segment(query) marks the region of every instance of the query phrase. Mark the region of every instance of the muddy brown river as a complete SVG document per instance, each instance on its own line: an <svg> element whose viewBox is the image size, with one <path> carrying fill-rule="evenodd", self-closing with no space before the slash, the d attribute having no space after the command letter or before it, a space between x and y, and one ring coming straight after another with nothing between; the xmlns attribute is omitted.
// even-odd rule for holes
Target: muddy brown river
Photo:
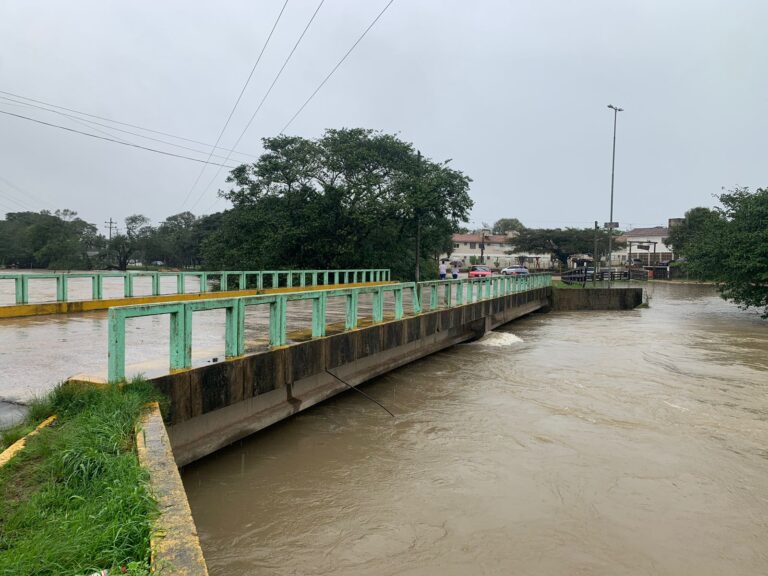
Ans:
<svg viewBox="0 0 768 576"><path fill-rule="evenodd" d="M353 391L344 394L183 469L183 477L211 575L474 575L478 574L583 575L768 575L768 323L717 298L709 287L654 285L650 308L622 313L540 313L515 322L477 342L454 347L377 379L363 388L396 414L395 418Z"/></svg>

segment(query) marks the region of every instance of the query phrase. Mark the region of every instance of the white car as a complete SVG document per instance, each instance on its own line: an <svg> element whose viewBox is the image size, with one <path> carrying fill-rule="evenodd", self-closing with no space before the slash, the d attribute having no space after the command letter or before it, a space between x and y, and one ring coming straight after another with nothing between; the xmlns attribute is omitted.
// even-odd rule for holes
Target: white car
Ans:
<svg viewBox="0 0 768 576"><path fill-rule="evenodd" d="M529 271L526 267L522 266L511 266L513 267L508 267L501 270L501 275L511 275L515 276L520 275L528 275Z"/></svg>

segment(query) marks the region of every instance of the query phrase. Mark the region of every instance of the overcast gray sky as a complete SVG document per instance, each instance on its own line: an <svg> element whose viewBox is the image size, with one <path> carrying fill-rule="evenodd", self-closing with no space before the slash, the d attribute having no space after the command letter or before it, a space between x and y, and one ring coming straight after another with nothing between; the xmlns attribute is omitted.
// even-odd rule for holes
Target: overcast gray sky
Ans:
<svg viewBox="0 0 768 576"><path fill-rule="evenodd" d="M515 216L529 226L584 226L608 220L613 117L609 102L626 108L619 116L616 173L615 219L624 227L658 225L696 205L712 205L721 187L768 185L768 33L768 4L765 0L507 1L396 0L362 42L286 132L314 138L326 127L367 127L397 133L436 160L453 158L453 166L473 177L474 223ZM68 1L0 0L0 89L4 91L213 145L285 0L236 1ZM215 196L227 173L209 165L191 193L202 164L102 141L0 114L0 216L9 211L71 208L103 230L103 221L142 212L156 223L187 208L200 215L224 209L228 204ZM282 75L236 150L259 155L261 137L276 135L385 4L383 0L326 0ZM235 142L320 0L291 0L220 145L227 147ZM197 158L206 158L210 147L180 140L171 141L203 152L180 149L1 99L0 110Z"/></svg>

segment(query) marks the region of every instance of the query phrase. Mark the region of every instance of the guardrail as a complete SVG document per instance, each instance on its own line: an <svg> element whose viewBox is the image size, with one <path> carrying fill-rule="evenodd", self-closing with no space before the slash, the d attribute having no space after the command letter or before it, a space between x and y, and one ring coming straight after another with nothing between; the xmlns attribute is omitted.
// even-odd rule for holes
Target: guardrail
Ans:
<svg viewBox="0 0 768 576"><path fill-rule="evenodd" d="M123 297L134 297L134 280L139 277L151 277L151 289L153 297L161 294L161 277L176 277L176 294L184 294L186 290L186 279L190 277L199 279L199 293L211 292L209 281L218 279L220 292L235 289L246 289L249 285L259 290L266 288L317 286L321 285L389 281L391 272L387 269L351 269L347 270L293 270L271 271L193 271L171 272L109 272L30 274L21 273L7 274L0 274L0 281L5 280L15 281L15 304L29 304L30 283L40 280L56 280L56 302L68 302L70 279L90 279L92 300L103 300L104 278L123 278Z"/></svg>
<svg viewBox="0 0 768 576"><path fill-rule="evenodd" d="M581 284L585 285L591 282L616 281L638 280L643 281L648 280L648 274L647 270L634 268L626 269L603 269L598 271L596 277L593 269L589 269L584 267L580 267L561 273L561 281L567 284Z"/></svg>
<svg viewBox="0 0 768 576"><path fill-rule="evenodd" d="M301 292L236 297L174 303L137 305L110 308L108 314L108 382L115 383L125 380L126 320L130 318L168 314L170 318L170 371L192 367L192 316L196 311L221 309L225 310L225 357L237 357L245 352L245 311L248 306L269 306L269 346L281 346L287 343L287 310L289 301L306 300L312 301L312 338L325 336L327 326L326 317L328 298L340 297L345 299L345 331L356 329L360 320L358 306L360 295L373 294L372 322L377 323L384 322L385 294L392 291L394 300L394 319L398 320L404 317L404 293L411 292L412 315L443 308L449 308L486 299L551 286L551 274L537 274L524 276L497 276L482 278L435 281L368 286ZM428 307L421 306L426 292L430 294ZM442 305L440 295L442 289Z"/></svg>

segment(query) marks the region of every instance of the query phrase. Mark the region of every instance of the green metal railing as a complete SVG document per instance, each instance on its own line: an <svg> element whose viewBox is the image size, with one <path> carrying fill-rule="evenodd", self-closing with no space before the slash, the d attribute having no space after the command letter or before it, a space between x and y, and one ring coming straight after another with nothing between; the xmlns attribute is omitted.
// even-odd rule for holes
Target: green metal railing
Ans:
<svg viewBox="0 0 768 576"><path fill-rule="evenodd" d="M344 330L356 329L360 320L358 306L360 295L372 294L372 323L384 322L385 295L391 291L394 301L394 319L398 320L404 317L404 294L411 293L412 314L457 306L478 301L550 286L551 274L510 277L506 276L395 284L224 298L162 304L148 304L109 308L108 316L108 382L115 383L125 379L126 320L130 318L168 314L170 318L170 370L189 369L192 365L192 338L193 316L196 311L222 309L226 311L225 332L225 357L241 356L245 350L245 311L249 306L269 306L269 346L281 346L287 343L287 318L288 302L306 300L312 301L312 338L322 337L326 334L328 298L345 298L345 315ZM428 293L429 306L422 306Z"/></svg>
<svg viewBox="0 0 768 576"><path fill-rule="evenodd" d="M149 277L151 281L151 295L156 296L161 295L161 278L166 277L176 277L176 294L185 294L188 277L198 279L200 293L210 292L209 280L219 280L219 291L245 289L249 286L258 289L285 287L287 288L325 285L389 281L391 272L387 269L351 269L347 270L296 270L268 271L194 271L172 272L109 272L30 274L19 273L11 274L0 274L0 281L6 280L15 282L15 304L29 304L30 284L39 280L56 280L56 302L69 302L69 282L74 279L90 279L92 300L103 300L104 278L123 278L123 297L134 297L134 282L137 277Z"/></svg>

